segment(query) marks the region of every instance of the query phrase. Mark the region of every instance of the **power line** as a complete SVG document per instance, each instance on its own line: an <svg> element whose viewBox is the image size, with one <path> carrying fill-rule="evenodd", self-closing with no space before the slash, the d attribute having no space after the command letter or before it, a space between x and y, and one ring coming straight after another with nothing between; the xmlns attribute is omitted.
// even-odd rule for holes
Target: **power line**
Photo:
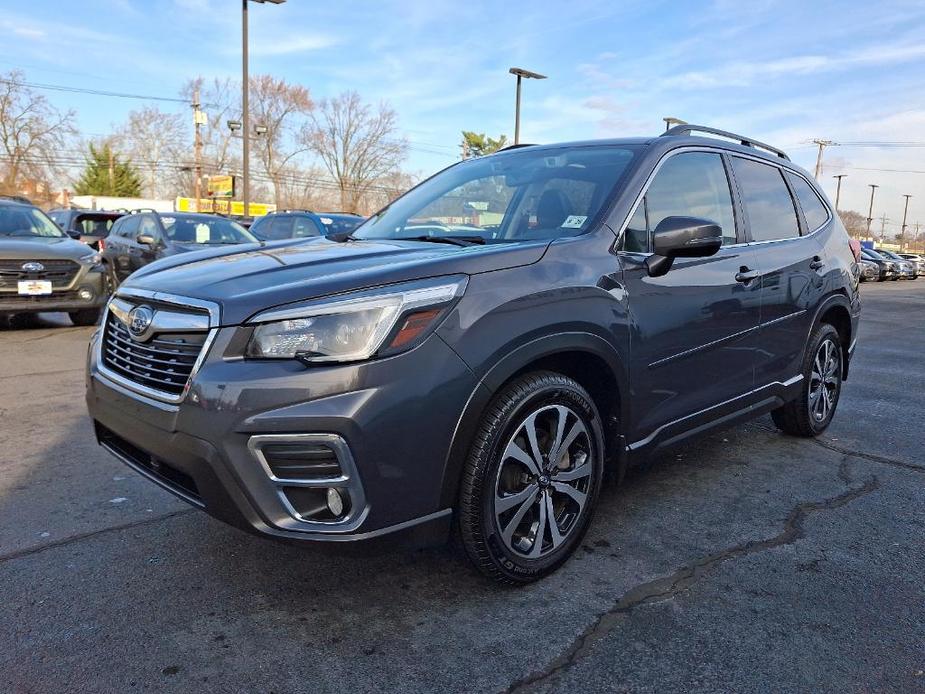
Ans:
<svg viewBox="0 0 925 694"><path fill-rule="evenodd" d="M0 78L0 83L17 86L23 86L35 89L87 94L97 96L148 100L178 103L186 105L190 103L188 100L172 97L168 97L152 95L145 95L68 86L64 85L55 85L5 79Z"/></svg>

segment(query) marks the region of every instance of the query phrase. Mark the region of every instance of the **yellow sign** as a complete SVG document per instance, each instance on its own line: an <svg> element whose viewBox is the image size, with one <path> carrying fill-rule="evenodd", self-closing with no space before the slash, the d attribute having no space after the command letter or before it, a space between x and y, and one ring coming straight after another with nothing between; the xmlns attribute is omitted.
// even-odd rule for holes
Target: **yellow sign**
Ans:
<svg viewBox="0 0 925 694"><path fill-rule="evenodd" d="M222 198L233 198L235 190L235 180L234 176L228 175L215 175L208 177L207 189L209 197Z"/></svg>
<svg viewBox="0 0 925 694"><path fill-rule="evenodd" d="M175 203L175 212L193 212L214 213L233 216L244 216L244 206L242 201L233 200L209 199L200 199L198 211L195 198L177 197ZM249 214L253 217L263 216L276 210L276 204L249 202Z"/></svg>

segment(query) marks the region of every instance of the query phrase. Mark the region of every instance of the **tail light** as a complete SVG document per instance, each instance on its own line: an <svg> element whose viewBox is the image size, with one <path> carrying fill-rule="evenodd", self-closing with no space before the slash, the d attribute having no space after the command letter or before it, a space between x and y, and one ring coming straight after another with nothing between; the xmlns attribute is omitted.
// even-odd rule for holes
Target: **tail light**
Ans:
<svg viewBox="0 0 925 694"><path fill-rule="evenodd" d="M851 250L855 260L855 262L859 262L861 258L861 246L860 242L856 239L851 238L849 241L849 246Z"/></svg>
<svg viewBox="0 0 925 694"><path fill-rule="evenodd" d="M98 251L101 252L105 250L105 239L101 238L98 242Z"/></svg>

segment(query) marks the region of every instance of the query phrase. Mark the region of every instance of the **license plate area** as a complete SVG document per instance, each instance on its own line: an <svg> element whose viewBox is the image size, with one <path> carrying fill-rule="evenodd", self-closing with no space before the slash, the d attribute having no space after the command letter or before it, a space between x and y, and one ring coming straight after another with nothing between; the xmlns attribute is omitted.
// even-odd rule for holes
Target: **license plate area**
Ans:
<svg viewBox="0 0 925 694"><path fill-rule="evenodd" d="M49 280L22 280L18 282L18 294L28 296L39 296L52 294L52 282Z"/></svg>

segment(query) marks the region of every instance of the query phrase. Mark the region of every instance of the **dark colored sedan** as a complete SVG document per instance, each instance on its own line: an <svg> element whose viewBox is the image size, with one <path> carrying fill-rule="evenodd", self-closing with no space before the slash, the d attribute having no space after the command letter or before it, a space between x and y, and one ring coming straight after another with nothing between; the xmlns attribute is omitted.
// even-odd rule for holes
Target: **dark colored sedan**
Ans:
<svg viewBox="0 0 925 694"><path fill-rule="evenodd" d="M328 236L334 234L348 234L362 224L365 218L358 215L346 213L317 213L305 210L288 210L269 214L254 221L250 228L251 232L261 240L276 240L322 236Z"/></svg>
<svg viewBox="0 0 925 694"><path fill-rule="evenodd" d="M879 267L880 271L878 281L893 280L899 280L900 274L896 262L869 248L862 248L861 253L862 259L875 263Z"/></svg>

